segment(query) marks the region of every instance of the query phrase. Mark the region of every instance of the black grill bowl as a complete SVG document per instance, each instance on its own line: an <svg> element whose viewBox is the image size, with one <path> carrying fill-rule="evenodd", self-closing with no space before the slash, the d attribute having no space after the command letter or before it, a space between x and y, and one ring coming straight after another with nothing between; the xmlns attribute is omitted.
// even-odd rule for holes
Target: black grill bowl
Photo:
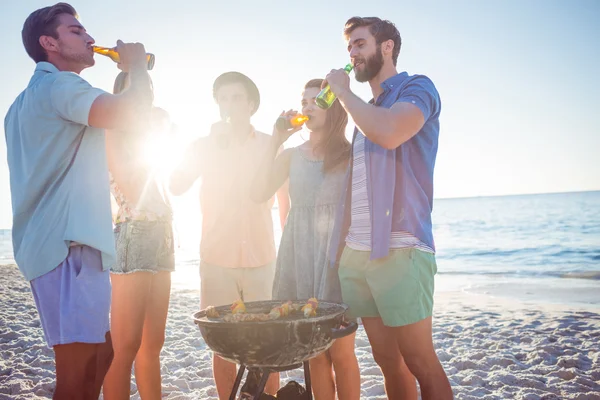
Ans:
<svg viewBox="0 0 600 400"><path fill-rule="evenodd" d="M226 322L219 319L207 318L205 309L196 313L193 317L208 347L219 356L229 361L251 367L268 367L275 368L297 364L312 358L329 349L334 340L354 333L358 326L355 322L346 323L343 318L348 306L344 304L319 301L316 317L305 318L301 312L284 318L270 321ZM260 301L245 303L246 311L250 313L254 312L267 313L274 307L282 305L282 301ZM222 315L230 312L229 305L214 308ZM299 300L304 304L309 300Z"/></svg>

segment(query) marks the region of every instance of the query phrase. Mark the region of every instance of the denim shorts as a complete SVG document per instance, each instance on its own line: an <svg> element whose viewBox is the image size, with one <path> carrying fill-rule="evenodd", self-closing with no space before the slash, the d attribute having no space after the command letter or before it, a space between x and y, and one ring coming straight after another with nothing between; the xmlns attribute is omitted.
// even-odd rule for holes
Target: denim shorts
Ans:
<svg viewBox="0 0 600 400"><path fill-rule="evenodd" d="M100 252L94 248L78 245L70 247L67 258L55 269L31 281L30 283L46 341L49 347L73 343L104 343L106 334L109 330L109 314L111 299L111 287L109 275L109 271L103 269Z"/></svg>
<svg viewBox="0 0 600 400"><path fill-rule="evenodd" d="M116 245L116 262L111 267L111 273L118 274L125 274L137 272L147 272L156 273L162 271L174 272L174 248L173 231L171 223L164 221L138 221L134 220L117 224L114 229Z"/></svg>

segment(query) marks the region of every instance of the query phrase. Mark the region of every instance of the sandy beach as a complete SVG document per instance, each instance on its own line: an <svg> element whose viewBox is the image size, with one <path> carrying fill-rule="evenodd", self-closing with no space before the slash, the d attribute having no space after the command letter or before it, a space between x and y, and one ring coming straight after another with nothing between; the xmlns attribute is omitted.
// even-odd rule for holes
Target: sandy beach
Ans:
<svg viewBox="0 0 600 400"><path fill-rule="evenodd" d="M437 294L434 319L434 340L437 352L449 377L456 399L522 399L526 400L575 399L582 400L600 399L600 308L528 303L498 299L490 296L446 291ZM0 277L0 297L2 301L0 312L0 399L18 399L51 398L54 373L52 351L46 346L29 286L14 265L3 265ZM198 291L173 288L165 344L162 355L163 398L175 400L192 399L216 399L216 393L211 370L211 355L190 316L198 309ZM362 399L386 399L381 374L371 355L366 335L361 326L357 334L356 351L360 363ZM304 383L301 369L282 374L282 384L292 379ZM131 389L132 399L140 399L133 380Z"/></svg>

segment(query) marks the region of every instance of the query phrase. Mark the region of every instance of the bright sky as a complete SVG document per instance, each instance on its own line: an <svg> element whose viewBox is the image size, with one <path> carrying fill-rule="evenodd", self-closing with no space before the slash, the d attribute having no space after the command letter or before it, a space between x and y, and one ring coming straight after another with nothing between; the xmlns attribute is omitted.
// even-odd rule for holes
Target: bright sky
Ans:
<svg viewBox="0 0 600 400"><path fill-rule="evenodd" d="M254 79L261 92L262 104L253 121L257 129L270 133L273 122L282 109L300 108L300 91L307 80L325 75L330 69L343 67L349 60L341 32L345 21L352 16L378 16L393 21L400 30L403 42L398 65L399 70L428 75L435 82L442 99L441 130L435 177L435 197L459 197L600 189L600 129L597 121L600 87L600 3L596 0L561 1L533 0L525 2L512 0L415 2L381 1L307 1L291 3L277 1L107 0L82 0L72 3L81 16L81 20L98 45L113 46L117 39L144 42L148 51L156 54L156 65L152 75L155 86L156 105L165 108L180 127L184 142L205 134L218 117L211 90L213 81L222 71L239 70ZM38 0L0 1L0 34L2 45L0 112L3 117L16 96L23 90L35 68L23 49L20 34L24 20L33 10L53 3ZM11 216L5 141L0 139L0 228L10 228ZM109 90L118 71L112 61L96 55L96 66L81 73L92 85ZM365 100L370 99L369 85L352 82L353 89ZM195 195L190 195L184 207L198 207Z"/></svg>

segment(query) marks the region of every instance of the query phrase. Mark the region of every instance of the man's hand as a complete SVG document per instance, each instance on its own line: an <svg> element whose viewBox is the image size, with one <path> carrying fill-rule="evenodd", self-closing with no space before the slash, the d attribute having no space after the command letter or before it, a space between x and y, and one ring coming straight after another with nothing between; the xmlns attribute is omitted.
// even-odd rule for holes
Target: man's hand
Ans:
<svg viewBox="0 0 600 400"><path fill-rule="evenodd" d="M343 69L335 69L330 72L326 77L323 83L322 88L329 84L330 88L334 94L338 97L344 93L350 90L350 78L347 72Z"/></svg>
<svg viewBox="0 0 600 400"><path fill-rule="evenodd" d="M173 195L178 196L187 191L199 177L203 174L206 161L207 154L206 150L207 146L207 138L200 138L190 144L181 160L179 164L171 174L169 185L170 190Z"/></svg>
<svg viewBox="0 0 600 400"><path fill-rule="evenodd" d="M231 124L224 121L219 121L211 125L210 134L213 135L230 135L232 132L232 128Z"/></svg>
<svg viewBox="0 0 600 400"><path fill-rule="evenodd" d="M224 150L228 148L233 137L232 127L230 123L221 120L211 125L210 136L214 136L215 139L219 148Z"/></svg>
<svg viewBox="0 0 600 400"><path fill-rule="evenodd" d="M143 44L139 43L125 43L119 39L115 49L119 54L120 62L118 65L119 69L125 72L129 72L135 68L140 68L147 69L147 55Z"/></svg>
<svg viewBox="0 0 600 400"><path fill-rule="evenodd" d="M118 39L116 50L120 58L119 68L128 73L129 86L117 95L103 94L97 97L90 108L88 119L88 125L90 126L112 130L112 132L127 129L134 125L140 124L140 120L149 121L148 115L151 109L154 95L149 75L147 69L146 53L143 45L139 43L125 43Z"/></svg>

